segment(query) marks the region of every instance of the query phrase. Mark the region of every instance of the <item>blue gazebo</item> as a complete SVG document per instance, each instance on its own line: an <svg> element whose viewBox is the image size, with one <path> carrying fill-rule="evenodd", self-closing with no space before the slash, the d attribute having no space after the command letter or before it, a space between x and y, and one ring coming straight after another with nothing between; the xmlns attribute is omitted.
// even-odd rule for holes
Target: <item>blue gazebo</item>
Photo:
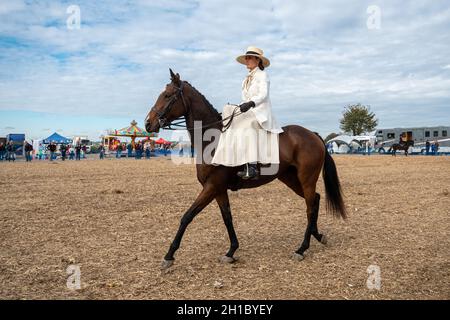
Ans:
<svg viewBox="0 0 450 320"><path fill-rule="evenodd" d="M48 144L52 142L54 142L57 144L65 143L66 144L72 143L72 139L68 139L68 138L62 136L55 132L56 133L54 133L45 139L43 141L44 144Z"/></svg>

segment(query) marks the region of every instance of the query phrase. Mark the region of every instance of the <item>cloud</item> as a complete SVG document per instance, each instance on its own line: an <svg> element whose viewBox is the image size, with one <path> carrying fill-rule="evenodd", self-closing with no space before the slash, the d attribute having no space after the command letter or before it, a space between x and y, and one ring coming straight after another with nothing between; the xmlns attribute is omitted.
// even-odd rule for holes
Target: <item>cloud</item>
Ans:
<svg viewBox="0 0 450 320"><path fill-rule="evenodd" d="M247 71L233 59L251 45L262 46L272 63L268 71L271 81L271 97L275 115L282 124L296 123L323 133L338 130L342 110L348 103L370 104L384 126L400 126L408 123L420 125L424 123L445 124L449 122L444 113L450 102L450 80L448 55L450 51L450 9L446 1L408 1L399 6L393 1L377 1L381 14L380 30L369 30L366 25L370 1L345 2L341 1L279 1L263 2L252 0L236 5L226 1L121 1L107 2L77 1L81 11L81 29L69 30L66 25L68 3L51 1L29 2L14 1L0 7L0 110L24 110L57 114L61 116L122 117L127 124L132 118L142 120L168 80L168 67L172 68L202 92L220 111L226 102L239 103L241 81ZM90 132L98 132L91 125Z"/></svg>

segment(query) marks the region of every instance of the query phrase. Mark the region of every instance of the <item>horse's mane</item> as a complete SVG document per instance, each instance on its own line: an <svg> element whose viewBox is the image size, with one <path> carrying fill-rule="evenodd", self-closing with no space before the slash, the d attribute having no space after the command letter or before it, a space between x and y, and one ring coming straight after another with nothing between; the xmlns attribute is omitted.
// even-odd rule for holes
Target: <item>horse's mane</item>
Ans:
<svg viewBox="0 0 450 320"><path fill-rule="evenodd" d="M206 98L201 92L200 92L192 85L187 81L183 81L187 84L200 96L205 104L209 109L216 117L219 121L220 120L222 119L221 115L214 107Z"/></svg>

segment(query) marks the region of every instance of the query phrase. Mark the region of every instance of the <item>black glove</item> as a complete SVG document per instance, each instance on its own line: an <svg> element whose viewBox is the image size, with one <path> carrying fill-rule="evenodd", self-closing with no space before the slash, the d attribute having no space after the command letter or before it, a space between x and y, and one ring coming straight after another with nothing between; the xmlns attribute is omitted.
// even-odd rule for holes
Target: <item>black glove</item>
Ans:
<svg viewBox="0 0 450 320"><path fill-rule="evenodd" d="M247 112L250 108L255 107L255 103L253 101L249 101L249 102L242 103L239 107L242 113Z"/></svg>

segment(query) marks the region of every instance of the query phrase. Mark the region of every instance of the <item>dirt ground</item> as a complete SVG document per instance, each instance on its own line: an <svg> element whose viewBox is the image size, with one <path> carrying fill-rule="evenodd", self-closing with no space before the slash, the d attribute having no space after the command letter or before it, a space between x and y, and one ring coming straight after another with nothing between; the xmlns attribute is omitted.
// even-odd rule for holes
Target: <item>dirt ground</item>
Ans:
<svg viewBox="0 0 450 320"><path fill-rule="evenodd" d="M115 159L56 162L0 163L0 299L450 299L450 157L437 157L334 156L342 184L349 215L348 221L339 220L326 213L323 195L318 229L328 236L328 245L322 245L313 239L305 260L298 262L290 258L302 240L306 225L305 202L278 180L257 189L229 192L235 227L240 243L236 264L221 265L217 259L228 251L229 241L217 204L212 202L189 226L176 257L175 265L167 272L160 272L160 264L177 230L180 218L200 190L193 165L176 165L167 158L144 160ZM78 266L81 273L81 290L68 290L68 265ZM379 266L382 288L370 290L365 282L375 276L367 273L369 266ZM323 194L323 182L320 177L317 190Z"/></svg>

